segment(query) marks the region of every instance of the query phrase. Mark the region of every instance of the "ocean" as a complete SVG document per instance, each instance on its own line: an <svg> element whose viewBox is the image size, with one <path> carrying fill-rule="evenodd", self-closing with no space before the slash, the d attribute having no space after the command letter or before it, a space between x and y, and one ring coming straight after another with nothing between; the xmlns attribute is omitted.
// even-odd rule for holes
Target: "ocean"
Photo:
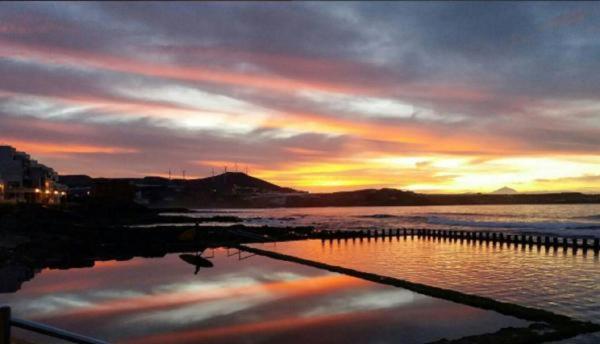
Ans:
<svg viewBox="0 0 600 344"><path fill-rule="evenodd" d="M325 230L355 230L409 228L447 229L480 231L484 230L523 233L547 234L563 236L573 236L600 237L600 204L563 204L559 205L481 205L433 206L351 207L291 208L256 209L196 209L195 213L181 215L202 218L221 215L236 216L244 220L240 223L252 226L311 226ZM222 223L227 226L233 223Z"/></svg>

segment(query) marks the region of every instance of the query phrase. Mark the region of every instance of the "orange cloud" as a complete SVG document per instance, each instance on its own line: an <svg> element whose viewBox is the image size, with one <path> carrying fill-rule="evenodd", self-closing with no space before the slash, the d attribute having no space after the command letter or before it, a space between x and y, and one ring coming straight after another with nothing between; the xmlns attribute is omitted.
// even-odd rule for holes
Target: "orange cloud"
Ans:
<svg viewBox="0 0 600 344"><path fill-rule="evenodd" d="M78 66L85 66L120 72L131 73L148 76L178 79L178 80L212 82L216 83L259 88L267 90L289 93L302 89L314 89L335 92L370 93L370 89L356 86L333 84L324 82L295 80L274 76L235 72L195 67L181 67L119 57L96 53L90 53L63 48L55 47L50 51L40 47L25 45L0 39L0 56L9 57L23 57L43 59L45 63L68 64L74 64Z"/></svg>
<svg viewBox="0 0 600 344"><path fill-rule="evenodd" d="M120 147L108 146L77 144L60 144L52 142L26 141L11 139L10 144L16 147L20 150L32 154L48 155L53 154L105 154L128 153L134 153L138 151L136 149Z"/></svg>

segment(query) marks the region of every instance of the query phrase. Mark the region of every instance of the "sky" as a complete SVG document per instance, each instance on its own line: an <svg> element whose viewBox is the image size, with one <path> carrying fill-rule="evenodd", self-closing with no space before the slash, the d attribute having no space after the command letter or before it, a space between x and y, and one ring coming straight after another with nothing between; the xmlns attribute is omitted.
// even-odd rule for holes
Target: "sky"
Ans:
<svg viewBox="0 0 600 344"><path fill-rule="evenodd" d="M507 185L521 191L600 191L600 2L476 2L412 2L178 3L92 3L0 3L0 144L12 145L62 173L110 177L167 176L170 169L174 176L201 177L236 169L281 185L314 192L390 187L425 192L488 192Z"/></svg>

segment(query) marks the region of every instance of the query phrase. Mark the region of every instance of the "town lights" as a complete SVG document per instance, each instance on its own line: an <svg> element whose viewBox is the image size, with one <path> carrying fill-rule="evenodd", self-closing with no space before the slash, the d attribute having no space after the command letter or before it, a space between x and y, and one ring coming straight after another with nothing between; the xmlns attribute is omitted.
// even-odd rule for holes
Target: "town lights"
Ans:
<svg viewBox="0 0 600 344"><path fill-rule="evenodd" d="M40 193L41 191L41 190L37 188L33 191L35 191L35 193Z"/></svg>
<svg viewBox="0 0 600 344"><path fill-rule="evenodd" d="M50 190L45 190L45 194L50 194L51 193Z"/></svg>
<svg viewBox="0 0 600 344"><path fill-rule="evenodd" d="M67 195L66 194L66 192L62 191L61 194L63 196Z"/></svg>
<svg viewBox="0 0 600 344"><path fill-rule="evenodd" d="M60 194L58 193L60 192L55 190L54 193L56 195Z"/></svg>

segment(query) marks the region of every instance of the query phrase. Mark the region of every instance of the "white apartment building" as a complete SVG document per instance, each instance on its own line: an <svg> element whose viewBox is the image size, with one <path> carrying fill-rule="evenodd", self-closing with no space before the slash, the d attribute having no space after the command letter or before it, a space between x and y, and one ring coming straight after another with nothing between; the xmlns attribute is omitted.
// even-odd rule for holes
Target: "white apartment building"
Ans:
<svg viewBox="0 0 600 344"><path fill-rule="evenodd" d="M0 201L55 204L60 203L62 199L66 194L65 188L57 183L58 179L58 174L51 168L39 163L31 158L28 154L18 151L13 147L9 146L0 146Z"/></svg>

